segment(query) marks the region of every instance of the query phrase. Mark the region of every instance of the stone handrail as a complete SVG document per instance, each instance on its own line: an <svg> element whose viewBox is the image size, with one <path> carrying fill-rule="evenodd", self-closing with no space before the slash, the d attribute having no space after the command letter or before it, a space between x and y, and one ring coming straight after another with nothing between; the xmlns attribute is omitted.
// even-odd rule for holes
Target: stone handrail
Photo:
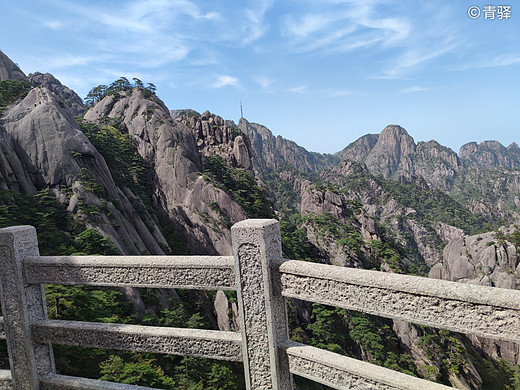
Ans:
<svg viewBox="0 0 520 390"><path fill-rule="evenodd" d="M39 256L35 229L27 226L0 229L0 280L3 317L1 323L7 339L11 370L0 370L0 389L80 389L137 390L145 387L58 375L55 370L52 344L60 344L194 356L243 362L247 390L293 390L292 373L338 389L414 389L441 390L449 387L289 340L285 298L294 298L326 304L445 329L503 340L520 342L520 291L474 286L411 276L347 268L282 259L279 223L273 220L246 220L232 226L233 256ZM93 285L139 287L237 290L240 332L230 332L131 325L48 320L42 284Z"/></svg>

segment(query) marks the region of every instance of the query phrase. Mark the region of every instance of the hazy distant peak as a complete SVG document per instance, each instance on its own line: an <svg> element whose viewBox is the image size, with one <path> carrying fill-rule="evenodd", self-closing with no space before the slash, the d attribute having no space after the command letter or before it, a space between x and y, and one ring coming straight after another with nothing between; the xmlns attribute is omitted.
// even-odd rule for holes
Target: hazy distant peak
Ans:
<svg viewBox="0 0 520 390"><path fill-rule="evenodd" d="M480 143L475 142L471 142L463 145L460 150L459 155L461 159L468 163L472 163L484 167L499 167L513 169L520 168L520 149L516 143L511 144L506 149L500 142L493 140L487 140Z"/></svg>

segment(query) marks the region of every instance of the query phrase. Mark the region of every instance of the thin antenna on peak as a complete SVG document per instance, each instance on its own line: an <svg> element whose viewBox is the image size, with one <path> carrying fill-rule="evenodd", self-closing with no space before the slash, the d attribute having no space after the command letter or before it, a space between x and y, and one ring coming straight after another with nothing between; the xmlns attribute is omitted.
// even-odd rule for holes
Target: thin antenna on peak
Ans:
<svg viewBox="0 0 520 390"><path fill-rule="evenodd" d="M241 119L242 119L244 118L243 113L242 101L240 101L240 107L241 115Z"/></svg>

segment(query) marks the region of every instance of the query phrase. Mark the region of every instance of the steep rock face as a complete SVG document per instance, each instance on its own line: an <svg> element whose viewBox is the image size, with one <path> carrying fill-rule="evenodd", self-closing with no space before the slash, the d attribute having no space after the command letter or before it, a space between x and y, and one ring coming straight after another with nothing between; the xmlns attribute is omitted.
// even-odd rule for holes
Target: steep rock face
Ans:
<svg viewBox="0 0 520 390"><path fill-rule="evenodd" d="M422 330L415 325L399 320L393 320L393 329L401 342L407 349L410 353L418 369L418 372L426 379L434 381L438 379L438 368L442 366L441 356L436 356L426 353L425 349L421 347ZM482 389L483 380L471 359L467 351L465 351L466 362L460 373L449 372L449 379L450 383L455 389L468 390L478 390Z"/></svg>
<svg viewBox="0 0 520 390"><path fill-rule="evenodd" d="M301 193L302 182L309 179L327 167L336 164L339 160L338 156L310 152L293 142L279 136L275 137L271 131L262 125L251 123L241 117L238 127L246 135L252 148L252 160L256 177L266 185L279 210L290 209L296 212L300 209Z"/></svg>
<svg viewBox="0 0 520 390"><path fill-rule="evenodd" d="M342 158L365 163L372 174L400 181L412 181L422 178L430 186L446 193L473 213L480 214L488 221L499 223L507 222L516 223L520 218L520 149L515 142L506 148L496 141L486 141L479 144L473 142L462 146L459 157L454 151L433 141L415 143L403 128L392 125L387 127L378 135L365 135L337 154Z"/></svg>
<svg viewBox="0 0 520 390"><path fill-rule="evenodd" d="M6 80L10 80L21 79L26 80L27 78L23 71L6 55L0 50L0 81Z"/></svg>
<svg viewBox="0 0 520 390"><path fill-rule="evenodd" d="M482 167L499 167L511 169L516 169L520 168L520 149L516 143L511 144L510 146L506 148L497 141L485 141L479 144L472 142L466 144L461 147L459 154L461 159L469 165L474 165Z"/></svg>
<svg viewBox="0 0 520 390"><path fill-rule="evenodd" d="M384 178L415 177L421 177L430 185L443 190L449 190L458 172L462 167L462 163L455 152L448 148L441 145L437 141L420 142L416 145L413 139L402 127L394 125L388 125L379 135L369 134L360 138L337 154L342 158L365 163L372 174L377 175L381 174Z"/></svg>
<svg viewBox="0 0 520 390"><path fill-rule="evenodd" d="M419 210L406 206L401 199L391 192L383 179L378 179L369 173L365 165L353 161L345 160L336 166L322 172L319 178L344 199L358 200L362 205L368 216L380 223L388 226L406 249L414 252L420 261L424 261L430 266L436 263L441 259L443 246L448 242L447 238L463 231L447 223L427 221L416 216L425 210ZM412 181L407 186L407 190L421 192L428 188L427 184L423 182ZM302 207L310 202L304 201L305 195L302 191ZM328 204L327 209L333 206Z"/></svg>
<svg viewBox="0 0 520 390"><path fill-rule="evenodd" d="M466 205L470 211L484 215L489 220L497 220L501 223L507 222L512 223L517 223L520 219L520 169L510 169L499 167L483 167L472 165L465 163L466 167L459 172L449 193L451 197L460 203Z"/></svg>
<svg viewBox="0 0 520 390"><path fill-rule="evenodd" d="M520 276L520 260L516 246L506 238L517 230L512 226L508 228L502 227L499 231L499 240L496 231L469 236L462 236L452 241L445 247L442 262L438 263L430 270L429 277L434 278L459 282L504 288L517 289ZM494 359L504 359L513 364L520 364L520 345L512 343L497 341L474 336L469 337L473 344Z"/></svg>
<svg viewBox="0 0 520 390"><path fill-rule="evenodd" d="M309 152L295 143L280 136L275 137L271 131L265 127L255 123L251 123L241 117L238 125L239 129L249 137L254 152L253 159L255 166L261 168L278 169L283 168L287 165L298 170L306 172L314 172L319 171L331 164L337 162L338 158L335 156Z"/></svg>
<svg viewBox="0 0 520 390"><path fill-rule="evenodd" d="M414 174L422 177L426 180L428 184L436 188L446 191L450 190L458 173L463 167L462 162L454 151L432 140L427 142L420 142L417 144L416 151L414 158L415 162L413 169Z"/></svg>
<svg viewBox="0 0 520 390"><path fill-rule="evenodd" d="M198 151L206 157L214 155L218 155L231 167L245 169L252 173L251 147L249 142L249 138L242 133L232 121L226 121L220 117L212 114L208 110L200 115L192 113L194 111L175 111L174 118L178 121L185 123L188 128L193 129Z"/></svg>
<svg viewBox="0 0 520 390"><path fill-rule="evenodd" d="M88 161L93 161L92 168L104 181L108 181L106 165L99 154L85 136L78 128L73 119L67 111L59 105L59 98L52 92L45 88L33 88L23 101L10 109L3 118L1 123L11 138L13 148L21 158L24 168L32 177L32 181L39 189L46 185L55 186L61 184L71 186L80 172L80 167L73 156L74 152L83 156Z"/></svg>
<svg viewBox="0 0 520 390"><path fill-rule="evenodd" d="M49 186L60 201L68 203L68 209L89 227L94 228L111 239L120 252L124 254L141 254L145 252L163 254L160 244L167 248L166 240L162 236L153 218L146 213L138 213L130 200L136 197L128 190L122 190L117 187L103 158L79 128L69 112L60 103L60 98L45 87L36 87L19 103L9 108L0 122L5 131L1 138L0 144L2 148L2 175L4 179L4 188L25 193L33 193ZM81 176L87 171L90 179L100 185L101 193L95 193L85 189L86 178ZM90 216L88 210L96 209L96 217ZM113 202L119 203L117 208Z"/></svg>
<svg viewBox="0 0 520 390"><path fill-rule="evenodd" d="M376 143L367 156L364 161L370 171L375 174L381 174L385 178L391 177L398 169L401 164L409 164L409 160L415 152L416 146L413 139L402 127L395 125L389 125L380 134Z"/></svg>
<svg viewBox="0 0 520 390"><path fill-rule="evenodd" d="M365 160L378 141L379 135L377 134L368 134L361 137L357 140L349 145L337 154L341 159L346 159L361 162Z"/></svg>
<svg viewBox="0 0 520 390"><path fill-rule="evenodd" d="M443 261L432 268L429 275L431 277L452 281L514 289L518 286L517 280L520 276L519 259L516 248L512 243L502 240L499 244L494 231L471 236L462 236L451 241L445 248L443 254ZM501 232L506 235L511 233L516 229L510 228L501 228Z"/></svg>
<svg viewBox="0 0 520 390"><path fill-rule="evenodd" d="M166 214L173 223L178 234L183 237L190 252L195 254L231 254L231 246L230 233L222 220L219 211L225 214L232 223L245 219L246 215L240 207L223 191L206 182L200 173L203 169L203 157L198 151L197 143L192 130L179 121L174 121L164 103L157 98L146 99L140 90L133 90L106 97L89 110L85 115L86 120L95 122L104 116L121 119L121 124L136 140L139 153L153 170L152 188L155 208Z"/></svg>
<svg viewBox="0 0 520 390"><path fill-rule="evenodd" d="M48 73L43 74L38 72L29 74L28 79L33 85L44 87L52 92L59 97L59 105L68 109L72 116L82 115L84 111L84 107L82 99L72 90L64 85L52 75Z"/></svg>
<svg viewBox="0 0 520 390"><path fill-rule="evenodd" d="M11 190L22 193L32 193L36 192L36 188L32 182L29 172L24 169L24 165L11 145L14 145L12 138L6 131L0 131L0 190Z"/></svg>

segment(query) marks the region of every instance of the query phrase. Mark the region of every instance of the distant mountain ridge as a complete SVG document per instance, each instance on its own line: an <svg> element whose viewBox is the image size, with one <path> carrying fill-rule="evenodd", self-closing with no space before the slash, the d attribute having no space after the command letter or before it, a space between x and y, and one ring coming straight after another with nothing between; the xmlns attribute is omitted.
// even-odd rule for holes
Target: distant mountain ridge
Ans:
<svg viewBox="0 0 520 390"><path fill-rule="evenodd" d="M451 149L433 141L415 143L412 137L401 126L389 125L380 134L363 136L336 154L341 158L354 160L365 164L370 172L375 175L381 175L386 179L413 178L421 177L431 186L447 193L462 204L466 204L471 211L483 213L489 218L502 218L513 223L520 220L519 204L520 192L518 177L520 173L520 149L515 142L506 148L497 141L470 142L462 146L458 155Z"/></svg>

